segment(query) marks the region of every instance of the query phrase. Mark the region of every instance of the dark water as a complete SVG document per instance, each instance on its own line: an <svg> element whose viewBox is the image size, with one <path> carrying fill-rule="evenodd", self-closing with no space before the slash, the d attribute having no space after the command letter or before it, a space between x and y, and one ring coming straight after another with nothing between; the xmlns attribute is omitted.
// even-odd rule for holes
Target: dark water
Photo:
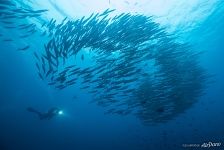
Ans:
<svg viewBox="0 0 224 150"><path fill-rule="evenodd" d="M209 13L205 13L210 7L201 2L188 15L200 19L192 22L179 14L175 16L168 14L165 20L159 18L152 12L137 13L121 10L114 1L109 1L106 6L102 5L102 11L93 10L97 7L89 2L92 7L80 2L75 11L77 15L72 14L69 5L63 6L52 1L43 2L27 1L27 3L18 0L16 1L0 0L0 86L0 150L49 150L53 149L78 150L100 149L113 150L149 150L208 149L224 149L223 144L224 126L223 113L224 71L223 67L224 61L223 37L224 31L224 6L222 2L217 2ZM54 107L59 108L63 113L55 112L53 118L40 120L37 113L28 110L35 110L44 114ZM142 2L145 6L133 1L124 1L124 6L130 11L134 5L145 9L147 1ZM182 24L172 24L173 18L183 17ZM204 12L204 19L199 18L203 15L194 13L198 11ZM125 13L116 18L121 12Z"/></svg>

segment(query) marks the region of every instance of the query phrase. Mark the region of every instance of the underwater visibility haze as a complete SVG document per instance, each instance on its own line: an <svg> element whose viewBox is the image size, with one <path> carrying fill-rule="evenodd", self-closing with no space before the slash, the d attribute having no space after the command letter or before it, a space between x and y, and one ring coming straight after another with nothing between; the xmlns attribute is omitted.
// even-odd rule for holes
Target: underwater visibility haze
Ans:
<svg viewBox="0 0 224 150"><path fill-rule="evenodd" d="M0 150L62 150L170 150L193 149L224 149L224 108L224 78L224 51L223 47L224 37L224 2L220 0L129 0L108 0L102 1L92 0L26 0L0 0L0 122Z"/></svg>

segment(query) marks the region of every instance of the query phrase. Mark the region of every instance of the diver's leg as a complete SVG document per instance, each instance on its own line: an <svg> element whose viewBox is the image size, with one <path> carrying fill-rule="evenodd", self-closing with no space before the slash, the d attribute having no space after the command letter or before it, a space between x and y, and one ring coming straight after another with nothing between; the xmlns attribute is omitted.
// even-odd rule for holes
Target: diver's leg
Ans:
<svg viewBox="0 0 224 150"><path fill-rule="evenodd" d="M37 114L41 120L43 118L43 114L37 110L31 107L29 107L28 106L27 111Z"/></svg>

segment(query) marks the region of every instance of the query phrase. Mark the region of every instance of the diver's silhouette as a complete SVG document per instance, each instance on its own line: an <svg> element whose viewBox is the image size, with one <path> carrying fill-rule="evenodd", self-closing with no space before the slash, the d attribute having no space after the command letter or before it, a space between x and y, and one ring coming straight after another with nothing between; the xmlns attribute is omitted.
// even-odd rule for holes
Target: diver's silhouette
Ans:
<svg viewBox="0 0 224 150"><path fill-rule="evenodd" d="M44 120L45 119L49 120L53 118L55 116L59 115L59 113L60 109L55 107L52 108L47 111L49 112L43 113L31 107L29 107L28 106L27 111L37 114L40 120Z"/></svg>

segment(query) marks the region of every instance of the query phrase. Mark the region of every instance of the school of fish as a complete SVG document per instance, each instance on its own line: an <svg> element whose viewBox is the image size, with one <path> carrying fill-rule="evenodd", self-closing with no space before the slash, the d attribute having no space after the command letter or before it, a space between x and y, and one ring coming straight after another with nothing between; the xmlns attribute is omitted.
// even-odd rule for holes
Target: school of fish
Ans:
<svg viewBox="0 0 224 150"><path fill-rule="evenodd" d="M85 16L77 20L65 18L59 23L53 18L49 21L45 21L39 29L35 23L30 23L26 20L33 18L41 17L47 10L35 10L23 8L17 8L14 2L0 0L0 18L1 30L9 30L15 28L21 33L20 38L31 38L36 32L40 33L40 38L45 37L48 39L43 45L38 45L40 50L33 50L29 44L18 48L19 51L32 51L38 76L42 80L50 86L60 90L68 88L77 87L81 90L92 95L92 101L106 108L106 113L123 115L134 114L146 124L165 122L172 119L179 114L184 112L188 108L194 104L202 94L206 86L208 76L205 70L199 64L198 60L200 53L195 52L188 44L177 42L175 35L171 35L167 33L165 28L161 28L159 24L154 22L152 17L139 14L134 15L129 13L124 13L112 17L109 15L117 10L108 9L101 13L94 13L89 16ZM25 20L23 24L17 24L17 22L13 22L14 19ZM4 42L17 42L9 38L1 40ZM5 36L0 32L0 37Z"/></svg>

